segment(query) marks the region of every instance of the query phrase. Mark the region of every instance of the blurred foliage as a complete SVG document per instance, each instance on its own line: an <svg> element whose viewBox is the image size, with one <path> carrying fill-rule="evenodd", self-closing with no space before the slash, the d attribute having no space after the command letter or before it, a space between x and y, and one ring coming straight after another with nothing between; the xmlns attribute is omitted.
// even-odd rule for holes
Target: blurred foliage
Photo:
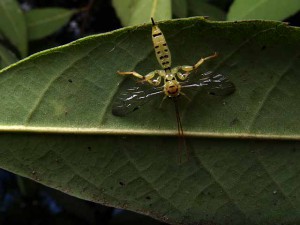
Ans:
<svg viewBox="0 0 300 225"><path fill-rule="evenodd" d="M300 8L300 1L292 1L290 4L284 1L270 0L265 1L257 0L168 0L161 1L153 0L136 1L136 0L103 0L72 0L68 1L56 0L51 1L33 0L2 0L0 3L0 35L0 68L5 67L19 59L26 57L28 54L28 45L29 47L29 54L38 51L59 45L89 34L108 31L120 27L112 7L114 7L117 14L123 25L126 26L150 22L150 17L154 17L156 21L174 18L178 18L196 16L207 16L212 20L225 20L226 16L230 20L251 19L284 20L298 12ZM52 38L58 36L57 40Z"/></svg>

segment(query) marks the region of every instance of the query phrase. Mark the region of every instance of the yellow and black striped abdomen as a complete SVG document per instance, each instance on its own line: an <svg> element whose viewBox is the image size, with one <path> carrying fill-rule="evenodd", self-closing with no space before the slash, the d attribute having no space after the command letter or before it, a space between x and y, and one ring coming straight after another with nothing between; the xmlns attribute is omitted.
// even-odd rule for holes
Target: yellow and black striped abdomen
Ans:
<svg viewBox="0 0 300 225"><path fill-rule="evenodd" d="M170 69L171 65L171 55L167 44L164 36L160 29L159 29L157 25L153 25L152 28L152 38L155 52L157 59L161 66L165 69Z"/></svg>

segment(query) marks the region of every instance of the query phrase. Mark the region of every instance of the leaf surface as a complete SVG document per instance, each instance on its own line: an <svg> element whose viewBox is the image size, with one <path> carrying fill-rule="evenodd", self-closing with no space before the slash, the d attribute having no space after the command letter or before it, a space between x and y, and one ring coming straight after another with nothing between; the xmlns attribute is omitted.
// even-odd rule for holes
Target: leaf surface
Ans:
<svg viewBox="0 0 300 225"><path fill-rule="evenodd" d="M1 69L9 65L18 61L18 59L13 52L12 52L4 46L1 43L0 45L0 69Z"/></svg>
<svg viewBox="0 0 300 225"><path fill-rule="evenodd" d="M152 46L150 24L122 29L110 33L87 37L72 43L36 54L1 71L0 76L0 156L0 166L8 170L80 198L142 213L173 224L299 224L300 192L299 186L300 168L300 123L299 119L300 99L299 95L300 77L298 73L300 65L300 33L299 28L289 27L282 23L257 21L232 23L228 22L211 22L198 18L193 18L159 23L172 53L172 65L192 65L202 57L218 52L219 58L207 62L199 69L199 73L211 70L227 75L236 87L236 92L225 98L210 96L202 91L189 95L191 102L181 97L179 101L190 159L178 165L178 141L176 135L176 121L172 102L166 100L160 109L161 96L126 117L116 117L111 114L112 101L125 89L136 85L132 79L119 76L115 71L135 71L144 74L159 68Z"/></svg>
<svg viewBox="0 0 300 225"><path fill-rule="evenodd" d="M29 40L33 40L40 39L52 34L57 31L65 25L67 24L71 17L72 16L78 11L76 10L72 10L60 8L43 8L41 9L35 9L31 10L25 14L26 21L27 23Z"/></svg>
<svg viewBox="0 0 300 225"><path fill-rule="evenodd" d="M300 9L300 1L291 1L287 2L285 1L265 0L235 0L231 6L229 10L227 20L245 20L252 19L275 20L283 20L297 13Z"/></svg>
<svg viewBox="0 0 300 225"><path fill-rule="evenodd" d="M171 0L145 0L141 1L131 0L113 0L112 2L117 14L120 19L123 26L138 25L138 24L149 23L151 16L156 21L167 19L171 19L172 13Z"/></svg>
<svg viewBox="0 0 300 225"><path fill-rule="evenodd" d="M27 54L27 30L23 12L22 11L20 7L18 2L15 0L1 0L0 3L0 13L1 17L0 22L0 33L3 33L4 36L19 50L22 57L25 57Z"/></svg>

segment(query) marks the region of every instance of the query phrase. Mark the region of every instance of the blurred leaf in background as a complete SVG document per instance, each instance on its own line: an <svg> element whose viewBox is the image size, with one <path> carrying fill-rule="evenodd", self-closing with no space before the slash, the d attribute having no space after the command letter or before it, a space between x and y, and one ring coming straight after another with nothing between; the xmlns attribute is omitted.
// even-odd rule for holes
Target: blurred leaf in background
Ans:
<svg viewBox="0 0 300 225"><path fill-rule="evenodd" d="M19 4L16 0L0 0L0 31L2 42L0 48L0 68L4 68L14 62L19 61L16 55L20 55L22 59L28 55L28 41L37 40L44 38L56 32L69 22L70 19L74 14L79 12L79 10L72 10L56 7L50 8L34 9L24 13ZM16 53L11 51L10 46L12 46L17 50ZM9 47L6 43L10 43Z"/></svg>
<svg viewBox="0 0 300 225"><path fill-rule="evenodd" d="M187 0L172 0L172 14L179 18L183 18L188 16L188 13Z"/></svg>
<svg viewBox="0 0 300 225"><path fill-rule="evenodd" d="M225 11L224 11L212 4L208 3L208 1L206 0L187 0L188 4L188 14L190 17L195 16L208 16L210 20L224 20L226 19L226 15Z"/></svg>
<svg viewBox="0 0 300 225"><path fill-rule="evenodd" d="M121 21L123 26L128 26L141 24L151 22L150 18L153 17L156 21L163 20L167 20L172 18L171 4L171 0L141 0L143 1L137 0L113 0L112 2L118 16Z"/></svg>
<svg viewBox="0 0 300 225"><path fill-rule="evenodd" d="M290 0L286 1L274 0L235 0L232 4L229 10L227 18L229 20L247 20L251 19L274 20L283 20L297 13L300 9L300 0Z"/></svg>
<svg viewBox="0 0 300 225"><path fill-rule="evenodd" d="M52 34L57 31L69 22L70 18L76 13L78 13L78 10L72 10L61 8L42 8L40 9L33 9L25 13L25 16L28 29L29 40L35 40L40 39Z"/></svg>
<svg viewBox="0 0 300 225"><path fill-rule="evenodd" d="M22 57L26 57L27 56L28 46L27 29L25 20L24 15L20 7L18 2L15 0L1 0L0 3L0 32L3 36L9 40L9 42L17 48L19 52Z"/></svg>
<svg viewBox="0 0 300 225"><path fill-rule="evenodd" d="M0 43L0 69L10 65L11 64L12 64L18 61L18 59L13 52L9 50L9 49L5 47Z"/></svg>

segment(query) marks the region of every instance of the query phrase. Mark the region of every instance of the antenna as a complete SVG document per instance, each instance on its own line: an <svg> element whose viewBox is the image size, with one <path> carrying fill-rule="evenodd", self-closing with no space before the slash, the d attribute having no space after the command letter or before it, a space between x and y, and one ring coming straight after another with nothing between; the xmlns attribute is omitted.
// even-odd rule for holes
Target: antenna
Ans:
<svg viewBox="0 0 300 225"><path fill-rule="evenodd" d="M156 25L154 20L151 16L152 25L155 26Z"/></svg>

